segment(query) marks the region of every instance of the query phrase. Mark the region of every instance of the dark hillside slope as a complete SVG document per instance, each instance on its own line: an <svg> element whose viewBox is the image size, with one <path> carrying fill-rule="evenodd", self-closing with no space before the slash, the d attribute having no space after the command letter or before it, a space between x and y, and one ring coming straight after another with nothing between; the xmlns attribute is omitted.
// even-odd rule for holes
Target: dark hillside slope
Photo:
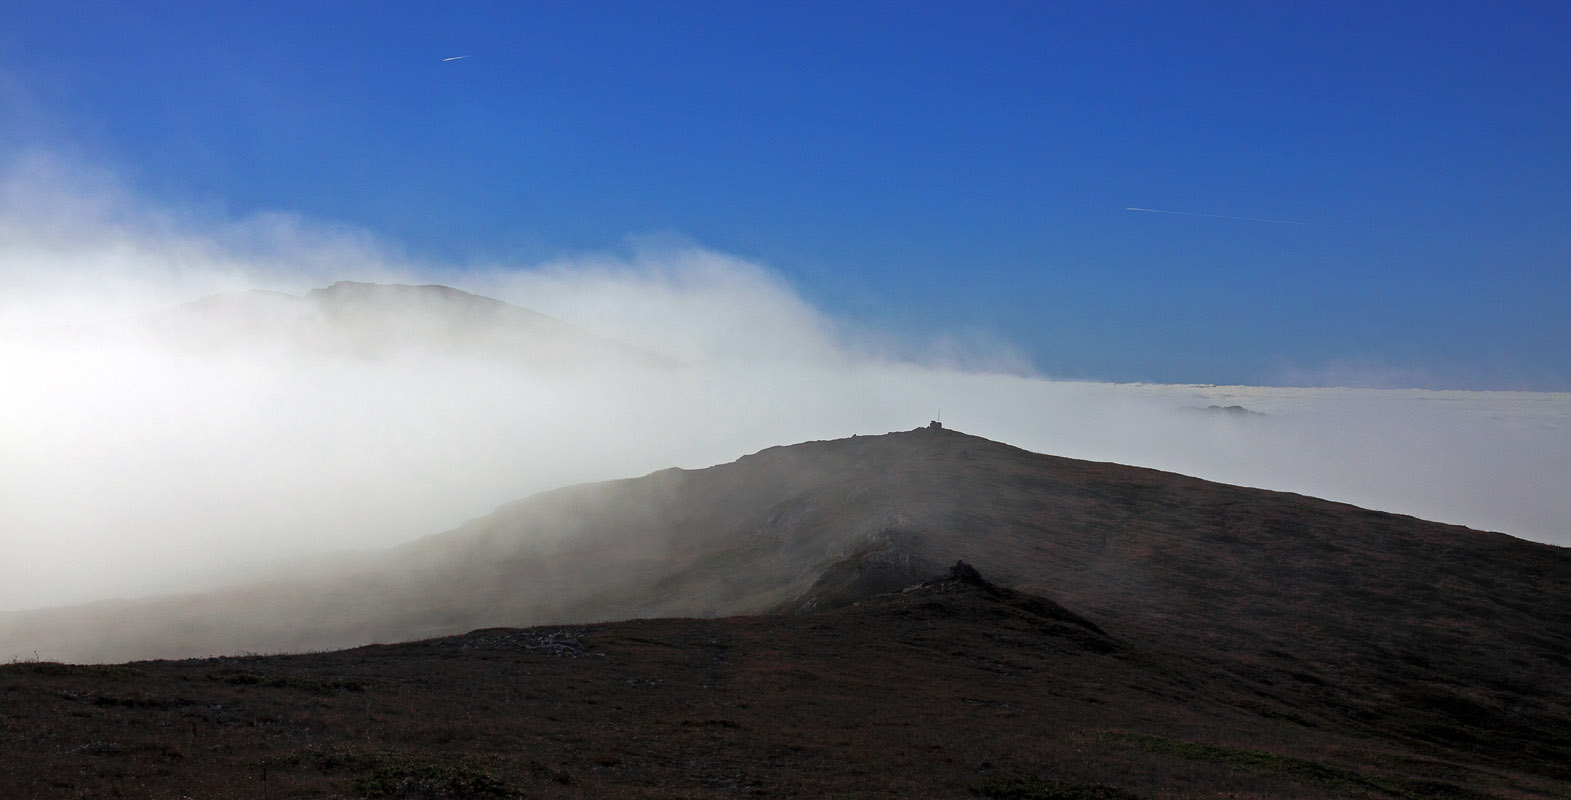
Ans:
<svg viewBox="0 0 1571 800"><path fill-rule="evenodd" d="M1507 762L1463 748L1430 748L1333 725L1307 725L1253 709L1259 686L1107 634L1051 600L966 579L936 579L828 611L714 619L658 619L534 629L492 628L432 640L324 653L145 662L106 667L22 662L0 668L0 797L408 797L412 798L791 797L1027 798L1117 800L1190 798L1432 800L1566 797L1571 783L1548 773L1563 769L1563 751Z"/></svg>
<svg viewBox="0 0 1571 800"><path fill-rule="evenodd" d="M1571 712L1571 550L1294 495L1218 484L1152 470L1041 455L954 431L929 429L773 448L722 466L558 490L516 503L454 531L418 541L335 581L255 586L226 593L24 615L0 635L16 652L91 659L322 648L432 636L480 627L667 616L707 616L830 607L906 583L938 565L966 559L997 583L1050 597L1124 642L1191 662L1195 673L1241 689L1255 712L1315 724L1367 726L1426 746L1508 750L1564 748Z"/></svg>
<svg viewBox="0 0 1571 800"><path fill-rule="evenodd" d="M849 558L915 559L926 566L968 559L998 582L1054 597L1128 635L1299 660L1305 670L1334 672L1344 664L1373 657L1438 668L1464 655L1487 661L1501 674L1560 676L1571 650L1571 550L1294 495L1218 484L1157 471L1039 455L949 430L920 431L773 448L714 469L660 472L643 479L567 490L524 501L455 532L408 547L400 559L471 576L482 563L495 604L528 597L508 579L537 562L576 581L591 567L607 574L607 585L559 610L587 617L738 613L762 610L803 598L829 567Z"/></svg>
<svg viewBox="0 0 1571 800"><path fill-rule="evenodd" d="M0 640L13 652L67 660L330 648L369 641L400 641L474 629L619 619L762 615L740 621L683 619L612 626L617 649L686 664L693 684L665 711L706 734L776 725L830 725L830 739L855 749L868 735L849 708L903 707L893 727L922 717L905 694L958 696L979 736L1017 736L1055 726L1079 733L1041 743L1043 759L1132 748L1164 759L1284 770L1317 786L1307 794L1243 793L1239 797L1555 797L1571 778L1571 557L1566 549L1323 501L1136 468L1044 456L942 428L772 448L730 464L550 491L395 551L337 579L250 586L223 593L30 613L0 620ZM767 764L798 763L784 739L765 757L743 736L726 776L681 772L705 746L677 737L677 750L618 744L592 772L646 752L638 775L685 775L698 795L768 786ZM748 682L727 704L780 703L775 712L673 710L702 703L732 656L703 649L728 637L752 637ZM954 560L966 560L1003 589L965 588L966 605L899 590ZM411 662L390 662L403 703L424 703L445 679L429 648L370 651L410 655ZM970 753L972 771L1007 757L1015 775L1040 775L1025 744ZM337 774L351 768L310 752L311 712L302 709L305 737L289 769ZM932 634L921 648L970 665L959 673L902 649L900 636L916 620ZM107 703L186 703L190 692L153 689L107 695ZM990 684L968 670L993 671L1024 683L980 697L965 687ZM1169 793L1151 776L1135 783L1159 797L1200 797L1196 783ZM903 769L856 766L864 792ZM959 771L927 767L941 777L939 795L968 787ZM537 641L538 634L482 632L464 641ZM996 783L1000 798L1048 787ZM620 688L594 702L641 706ZM80 688L54 687L43 695L98 699ZM452 719L451 736L469 743L480 734ZM1381 773L1424 776L1418 783L1382 783ZM1192 775L1209 768L1168 765L1160 775ZM888 686L874 689L867 676L885 667ZM832 761L846 757L838 745L813 752ZM540 676L575 686L576 672ZM782 686L804 694L760 700ZM611 748L602 731L579 740ZM30 748L65 747L21 735ZM979 619L1012 620L1001 630ZM802 794L829 790L809 781Z"/></svg>

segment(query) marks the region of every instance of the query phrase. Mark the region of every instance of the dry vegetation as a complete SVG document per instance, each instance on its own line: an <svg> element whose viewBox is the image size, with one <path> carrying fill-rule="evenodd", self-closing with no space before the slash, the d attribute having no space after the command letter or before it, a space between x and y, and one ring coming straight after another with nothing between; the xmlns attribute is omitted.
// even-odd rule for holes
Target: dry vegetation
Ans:
<svg viewBox="0 0 1571 800"><path fill-rule="evenodd" d="M479 630L462 636L329 653L149 662L110 666L21 663L0 668L0 748L7 764L0 785L5 797L632 797L823 796L1054 798L1296 797L1452 798L1564 796L1571 789L1561 748L1530 758L1504 758L1414 736L1401 719L1339 725L1290 719L1272 685L1284 675L1246 679L1101 634L1028 595L946 579L823 613L718 619L644 620L569 628ZM1471 709L1415 705L1478 737L1492 734L1465 721Z"/></svg>
<svg viewBox="0 0 1571 800"><path fill-rule="evenodd" d="M665 572L639 572L606 602L627 604L640 590L673 608L738 602L780 613L477 630L458 636L330 652L91 665L38 662L0 666L0 797L624 797L819 796L1050 798L1550 798L1571 796L1571 561L1562 549L1289 495L1229 487L1146 470L1044 457L944 430L768 450L725 468L657 476L533 501L462 533L471 552L505 553L509 520L615 498L584 519L582 552L563 551L558 566L574 576L592 547L640 520L663 543ZM463 578L440 598L479 597L498 609L504 558L487 570L453 555L432 575ZM958 576L915 585L915 574L963 556L1007 589Z"/></svg>

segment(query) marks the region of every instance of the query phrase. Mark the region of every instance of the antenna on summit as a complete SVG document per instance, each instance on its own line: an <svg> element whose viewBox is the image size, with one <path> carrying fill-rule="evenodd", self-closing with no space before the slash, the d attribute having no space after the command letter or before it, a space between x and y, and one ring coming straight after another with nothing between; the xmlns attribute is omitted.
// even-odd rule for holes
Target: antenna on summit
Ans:
<svg viewBox="0 0 1571 800"><path fill-rule="evenodd" d="M942 429L941 414L941 409L939 407L937 419L930 421L929 425L928 427L932 429Z"/></svg>

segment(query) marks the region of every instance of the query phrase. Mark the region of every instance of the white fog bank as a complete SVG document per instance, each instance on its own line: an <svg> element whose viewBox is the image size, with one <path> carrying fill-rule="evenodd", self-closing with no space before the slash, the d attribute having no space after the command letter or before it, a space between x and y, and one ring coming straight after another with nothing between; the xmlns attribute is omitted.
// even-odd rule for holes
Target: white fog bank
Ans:
<svg viewBox="0 0 1571 800"><path fill-rule="evenodd" d="M1133 385L1057 381L989 369L1021 361L1015 353L982 348L956 355L937 331L931 343L879 344L814 308L769 268L695 246L651 246L542 264L486 264L454 269L416 263L365 234L281 216L242 220L149 208L109 180L81 175L46 160L11 166L0 190L0 611L203 587L282 559L324 560L327 553L389 546L449 528L511 500L560 485L726 462L768 446L917 427L940 413L949 427L1045 453L1148 466L1231 483L1290 491L1570 545L1571 394ZM447 285L553 316L582 333L665 357L649 361L591 361L539 369L508 355L538 345L516 338L467 351L463 340L433 349L388 346L370 354L315 347L309 337L280 342L266 325L216 315L181 343L125 323L217 292L264 289L297 296L340 280ZM418 313L368 303L348 318L383 330L422 330L397 314ZM1205 409L1212 406L1243 405L1259 415ZM883 356L892 350L933 358Z"/></svg>

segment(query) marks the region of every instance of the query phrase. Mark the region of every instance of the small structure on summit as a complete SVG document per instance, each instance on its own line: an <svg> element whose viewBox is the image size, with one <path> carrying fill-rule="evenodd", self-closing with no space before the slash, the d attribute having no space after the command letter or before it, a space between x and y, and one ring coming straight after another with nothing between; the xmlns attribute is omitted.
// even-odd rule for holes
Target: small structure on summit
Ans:
<svg viewBox="0 0 1571 800"><path fill-rule="evenodd" d="M949 569L949 579L957 580L970 585L979 586L985 586L989 585L975 568L962 560L957 560L956 564Z"/></svg>
<svg viewBox="0 0 1571 800"><path fill-rule="evenodd" d="M941 421L933 420L929 422L927 427L930 429L940 429L943 427Z"/></svg>

